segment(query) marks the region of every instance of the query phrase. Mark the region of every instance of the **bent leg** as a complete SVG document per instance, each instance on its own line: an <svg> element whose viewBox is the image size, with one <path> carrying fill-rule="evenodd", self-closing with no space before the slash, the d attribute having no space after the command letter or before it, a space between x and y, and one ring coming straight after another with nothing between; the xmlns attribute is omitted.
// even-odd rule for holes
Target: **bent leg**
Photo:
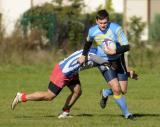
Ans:
<svg viewBox="0 0 160 127"><path fill-rule="evenodd" d="M70 85L67 87L70 89L71 93L67 98L64 106L63 107L63 111L68 111L68 113L70 109L81 95L82 93L80 82L79 83Z"/></svg>
<svg viewBox="0 0 160 127"><path fill-rule="evenodd" d="M78 80L70 82L68 85L69 90L70 88L71 93L67 98L65 103L62 109L62 111L59 115L58 118L66 118L73 117L69 115L70 110L71 108L75 103L80 96L82 92L81 89L81 87L79 79Z"/></svg>

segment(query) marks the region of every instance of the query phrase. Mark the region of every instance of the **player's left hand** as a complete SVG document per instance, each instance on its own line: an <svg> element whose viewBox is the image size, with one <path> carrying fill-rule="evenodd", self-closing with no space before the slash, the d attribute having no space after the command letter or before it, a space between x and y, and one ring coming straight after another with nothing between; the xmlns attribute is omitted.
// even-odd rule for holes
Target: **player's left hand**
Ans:
<svg viewBox="0 0 160 127"><path fill-rule="evenodd" d="M104 52L105 50L106 54L111 55L115 55L116 54L116 50L112 49L107 46L104 46Z"/></svg>
<svg viewBox="0 0 160 127"><path fill-rule="evenodd" d="M135 71L131 70L130 72L129 70L130 78L137 80L138 80L138 75Z"/></svg>

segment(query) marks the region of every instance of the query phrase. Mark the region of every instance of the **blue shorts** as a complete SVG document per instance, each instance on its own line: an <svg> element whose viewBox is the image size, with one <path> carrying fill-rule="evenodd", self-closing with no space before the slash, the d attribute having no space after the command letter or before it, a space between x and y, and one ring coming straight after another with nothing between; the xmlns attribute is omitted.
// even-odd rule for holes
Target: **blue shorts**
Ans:
<svg viewBox="0 0 160 127"><path fill-rule="evenodd" d="M110 66L109 67L104 65L99 66L99 69L101 72L106 81L108 82L115 78L117 78L119 82L120 81L127 81L128 79L128 77L125 64L122 64L124 63L120 60L122 59L118 59L115 61L108 61L110 62Z"/></svg>

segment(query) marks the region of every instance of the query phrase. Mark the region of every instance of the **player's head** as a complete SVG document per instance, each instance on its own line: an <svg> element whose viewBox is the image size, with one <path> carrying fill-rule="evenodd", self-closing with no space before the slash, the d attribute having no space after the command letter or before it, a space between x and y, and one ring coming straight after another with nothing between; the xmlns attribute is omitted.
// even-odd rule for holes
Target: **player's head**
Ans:
<svg viewBox="0 0 160 127"><path fill-rule="evenodd" d="M109 19L109 15L107 11L105 10L99 10L97 13L96 18L96 22L101 30L105 30L107 27L107 26Z"/></svg>

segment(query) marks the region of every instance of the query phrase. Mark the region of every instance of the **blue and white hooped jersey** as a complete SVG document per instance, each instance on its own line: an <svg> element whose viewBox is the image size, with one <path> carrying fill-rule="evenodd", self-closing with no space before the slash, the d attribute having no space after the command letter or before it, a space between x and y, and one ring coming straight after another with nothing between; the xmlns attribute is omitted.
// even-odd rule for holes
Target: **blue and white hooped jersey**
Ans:
<svg viewBox="0 0 160 127"><path fill-rule="evenodd" d="M96 55L97 51L97 49L95 48L91 48L88 54L88 60L85 66L84 65L84 69L83 66L80 66L80 65L77 60L78 60L78 59L81 55L83 50L80 50L75 52L68 57L61 61L60 62L59 64L61 69L65 76L70 77L71 77L76 74L81 70L83 70L87 68L90 68L94 66L94 65L93 61L90 60L90 56L89 55L91 54Z"/></svg>
<svg viewBox="0 0 160 127"><path fill-rule="evenodd" d="M103 43L105 39L109 39L116 43L117 48L119 44L120 45L128 45L128 41L127 38L122 29L121 26L115 23L109 22L109 23L106 30L103 31L99 29L98 25L96 25L90 28L89 31L87 38L88 41L92 41L96 43L97 45L97 55L103 57L104 57L109 60L114 60L120 57L120 55L109 56L105 53L103 49L104 49L104 47Z"/></svg>

